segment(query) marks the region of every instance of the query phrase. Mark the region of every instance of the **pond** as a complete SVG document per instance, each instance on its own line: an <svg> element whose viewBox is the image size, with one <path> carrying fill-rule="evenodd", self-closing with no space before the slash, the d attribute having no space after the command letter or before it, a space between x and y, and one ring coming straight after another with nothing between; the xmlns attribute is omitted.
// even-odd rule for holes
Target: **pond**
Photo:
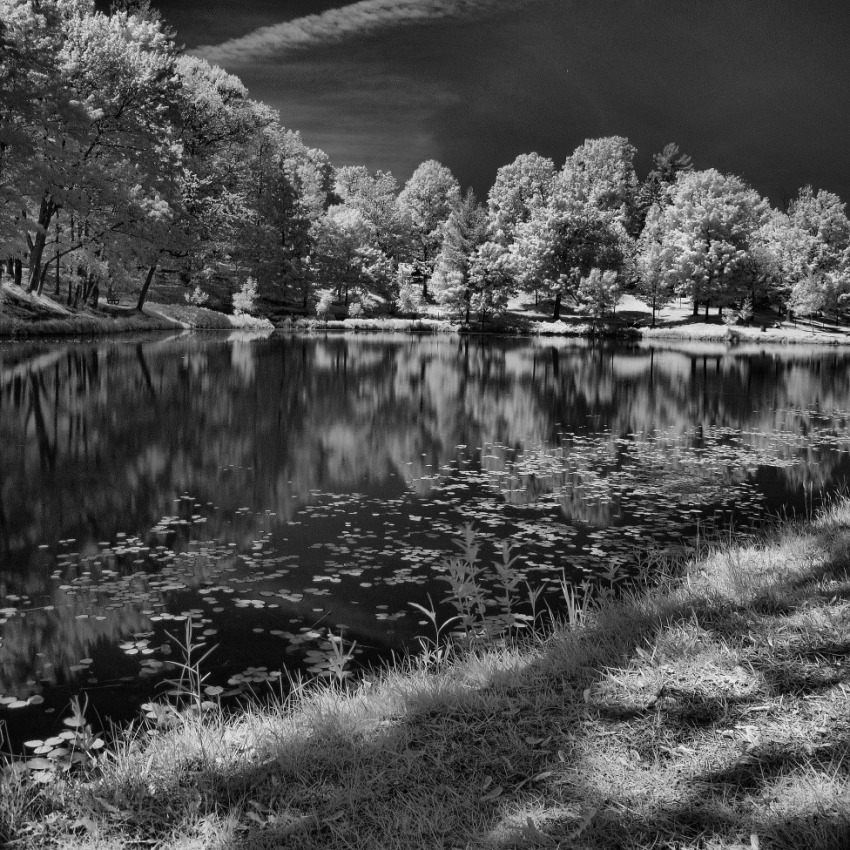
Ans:
<svg viewBox="0 0 850 850"><path fill-rule="evenodd" d="M386 335L270 336L208 334L0 344L0 717L12 742L60 727L71 696L86 693L92 717L128 718L163 689L187 623L212 652L204 666L210 686L232 695L278 687L282 670L322 673L334 634L365 663L415 645L415 635L429 632L411 602L429 606L429 595L447 618L445 569L461 525L472 523L486 564L510 541L529 586L610 574L613 564L627 571L642 550L675 546L708 529L749 527L781 512L804 512L846 482L850 444L850 351L834 348L651 348L562 340Z"/></svg>

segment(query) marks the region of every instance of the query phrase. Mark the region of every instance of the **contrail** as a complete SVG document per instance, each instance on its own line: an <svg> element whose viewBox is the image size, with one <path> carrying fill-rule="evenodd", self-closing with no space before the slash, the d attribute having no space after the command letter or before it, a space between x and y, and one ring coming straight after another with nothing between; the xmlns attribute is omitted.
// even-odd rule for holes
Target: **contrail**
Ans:
<svg viewBox="0 0 850 850"><path fill-rule="evenodd" d="M217 65L281 57L292 52L340 42L359 36L367 36L384 29L416 24L444 18L472 19L503 9L515 8L522 3L517 0L414 0L363 0L348 5L258 29L241 37L229 40L217 45L201 45L190 52Z"/></svg>

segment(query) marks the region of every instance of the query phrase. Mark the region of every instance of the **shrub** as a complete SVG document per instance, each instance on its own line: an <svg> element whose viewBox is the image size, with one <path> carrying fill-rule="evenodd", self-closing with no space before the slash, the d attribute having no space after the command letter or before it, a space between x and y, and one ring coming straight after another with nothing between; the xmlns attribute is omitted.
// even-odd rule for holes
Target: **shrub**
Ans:
<svg viewBox="0 0 850 850"><path fill-rule="evenodd" d="M186 293L184 297L187 303L194 306L199 307L203 306L209 299L208 293L204 292L198 284L191 293Z"/></svg>
<svg viewBox="0 0 850 850"><path fill-rule="evenodd" d="M257 295L257 281L250 276L246 281L233 296L233 311L235 315L251 314L255 311Z"/></svg>
<svg viewBox="0 0 850 850"><path fill-rule="evenodd" d="M332 311L333 297L332 293L330 291L326 291L321 296L316 307L316 314L318 318L326 320L330 317Z"/></svg>
<svg viewBox="0 0 850 850"><path fill-rule="evenodd" d="M354 302L349 305L348 312L348 317L353 319L362 318L365 312L362 303L358 302Z"/></svg>

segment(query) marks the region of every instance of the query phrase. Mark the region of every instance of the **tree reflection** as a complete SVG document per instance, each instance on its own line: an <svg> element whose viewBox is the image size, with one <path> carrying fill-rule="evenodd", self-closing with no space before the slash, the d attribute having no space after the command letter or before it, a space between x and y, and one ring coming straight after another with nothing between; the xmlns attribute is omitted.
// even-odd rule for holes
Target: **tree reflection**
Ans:
<svg viewBox="0 0 850 850"><path fill-rule="evenodd" d="M827 491L847 475L850 356L840 350L668 350L563 340L528 340L457 337L336 336L257 339L193 335L91 343L33 343L0 348L0 591L41 600L40 610L3 625L0 681L41 680L45 666L66 671L95 644L149 628L147 592L69 598L55 589L57 541L72 540L74 551L93 558L120 533L149 537L163 517L188 509L183 525L165 541L172 554L214 541L222 565L225 552L248 551L261 533L288 528L304 508L331 493L361 493L375 500L393 500L408 492L427 500L453 468L470 463L481 471L483 485L503 503L519 510L555 493L562 521L601 529L622 522L627 480L705 504L722 499L724 490L750 478L779 505L799 498L805 486ZM369 619L350 607L342 616L369 632ZM212 508L196 527L187 500ZM180 582L195 589L214 574L217 567ZM168 562L148 556L144 569L155 574ZM115 568L122 581L135 572L132 560ZM308 606L291 603L291 614L308 616ZM701 451L721 458L706 468ZM769 456L777 462L767 469L759 459Z"/></svg>

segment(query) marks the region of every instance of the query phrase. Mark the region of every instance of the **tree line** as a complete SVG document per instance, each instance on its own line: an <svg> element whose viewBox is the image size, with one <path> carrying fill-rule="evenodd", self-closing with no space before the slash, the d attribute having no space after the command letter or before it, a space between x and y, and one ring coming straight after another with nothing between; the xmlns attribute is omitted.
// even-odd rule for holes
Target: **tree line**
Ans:
<svg viewBox="0 0 850 850"><path fill-rule="evenodd" d="M712 306L749 319L755 306L768 305L806 316L840 308L850 295L850 227L843 202L833 193L805 186L784 210L776 210L740 177L698 169L673 143L654 156L652 170L640 181L634 166L636 149L622 136L585 141L558 168L552 159L530 152L499 169L485 202L462 188L449 169L433 160L422 163L402 187L390 173L357 166L334 167L325 153L305 145L299 134L284 127L274 109L251 99L239 78L178 50L173 35L145 0L121 0L107 14L96 10L92 0L0 0L0 274L32 292L48 291L76 306L106 298L131 297L142 310L158 271L172 272L186 287L188 298L200 304L214 282L230 289L237 309L250 309L255 290L289 308L327 315L338 302L350 312L417 312L428 300L467 320L502 314L510 296L524 290L550 299L555 320L567 303L597 318L613 311L623 290L637 291L655 311L674 298L689 298L695 312Z"/></svg>

